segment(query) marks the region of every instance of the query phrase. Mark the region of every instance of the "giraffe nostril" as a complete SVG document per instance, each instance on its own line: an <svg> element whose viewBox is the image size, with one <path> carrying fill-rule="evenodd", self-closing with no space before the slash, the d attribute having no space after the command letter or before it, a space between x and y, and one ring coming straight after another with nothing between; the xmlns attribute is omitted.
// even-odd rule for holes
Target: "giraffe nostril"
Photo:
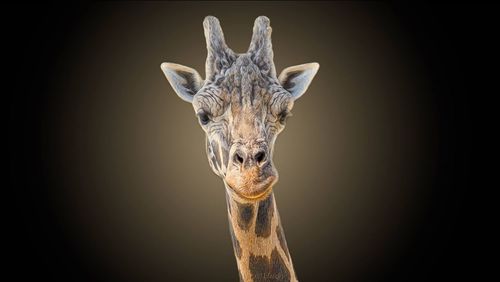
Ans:
<svg viewBox="0 0 500 282"><path fill-rule="evenodd" d="M266 155L264 151L259 151L255 156L255 158L256 162L260 164L261 163L265 160Z"/></svg>
<svg viewBox="0 0 500 282"><path fill-rule="evenodd" d="M242 164L244 161L243 157L241 156L239 152L235 152L234 157L234 162L238 164Z"/></svg>

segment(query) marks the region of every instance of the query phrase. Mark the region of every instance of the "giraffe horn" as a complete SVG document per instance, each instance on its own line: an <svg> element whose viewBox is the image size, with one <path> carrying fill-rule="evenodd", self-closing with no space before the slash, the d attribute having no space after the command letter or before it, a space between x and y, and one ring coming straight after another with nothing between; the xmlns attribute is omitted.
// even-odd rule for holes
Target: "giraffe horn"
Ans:
<svg viewBox="0 0 500 282"><path fill-rule="evenodd" d="M267 69L270 75L276 77L276 72L273 60L273 54L271 38L272 29L270 26L270 20L265 16L260 16L256 18L254 23L252 39L248 51L251 55L255 63L263 70Z"/></svg>
<svg viewBox="0 0 500 282"><path fill-rule="evenodd" d="M206 38L207 50L206 71L206 79L212 80L215 75L230 64L232 59L234 59L234 52L226 45L223 32L219 21L216 17L212 16L206 16L203 22L204 32Z"/></svg>

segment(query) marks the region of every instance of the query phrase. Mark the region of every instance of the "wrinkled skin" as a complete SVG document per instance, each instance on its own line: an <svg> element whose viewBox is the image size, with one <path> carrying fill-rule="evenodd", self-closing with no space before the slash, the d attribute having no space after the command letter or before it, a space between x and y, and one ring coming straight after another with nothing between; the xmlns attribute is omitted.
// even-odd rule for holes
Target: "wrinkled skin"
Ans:
<svg viewBox="0 0 500 282"><path fill-rule="evenodd" d="M206 84L195 96L193 100L193 107L198 116L201 126L206 133L207 141L207 153L211 167L215 173L223 179L228 186L240 195L249 198L257 198L265 194L279 178L272 160L274 144L277 136L283 129L285 125L285 121L293 106L293 100L291 94L282 88L277 79L267 76L253 63L248 55L242 55L224 72L224 76L217 76L215 82Z"/></svg>
<svg viewBox="0 0 500 282"><path fill-rule="evenodd" d="M284 128L286 120L296 100L305 92L319 68L318 63L312 63L288 67L277 78L273 58L271 39L271 29L268 18L263 16L257 18L254 25L252 40L247 53L237 54L227 47L219 22L215 17L207 16L203 24L207 45L206 78L202 79L196 70L182 65L171 63L162 63L162 70L179 97L192 104L200 124L206 135L206 147L208 160L213 171L222 178L227 187L241 197L249 200L262 198L269 193L278 179L278 173L273 163L273 149L277 136Z"/></svg>

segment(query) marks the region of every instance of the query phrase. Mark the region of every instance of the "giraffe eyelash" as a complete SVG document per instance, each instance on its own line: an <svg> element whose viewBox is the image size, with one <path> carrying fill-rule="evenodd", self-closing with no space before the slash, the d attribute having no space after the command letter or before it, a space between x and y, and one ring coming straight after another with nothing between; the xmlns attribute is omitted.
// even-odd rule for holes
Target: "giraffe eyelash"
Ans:
<svg viewBox="0 0 500 282"><path fill-rule="evenodd" d="M196 115L199 120L199 121L202 125L206 125L211 121L211 117L210 114L205 111L199 111Z"/></svg>
<svg viewBox="0 0 500 282"><path fill-rule="evenodd" d="M285 110L281 111L278 115L278 119L281 124L284 124L287 119L292 116L292 113L287 110Z"/></svg>

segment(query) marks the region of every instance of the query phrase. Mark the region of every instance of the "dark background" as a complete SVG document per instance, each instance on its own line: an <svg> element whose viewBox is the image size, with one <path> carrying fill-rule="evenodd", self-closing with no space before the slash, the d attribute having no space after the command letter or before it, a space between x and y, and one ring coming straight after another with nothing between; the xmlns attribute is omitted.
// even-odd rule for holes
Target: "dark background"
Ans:
<svg viewBox="0 0 500 282"><path fill-rule="evenodd" d="M100 65L72 70L71 65L85 66L85 61L93 57L71 58L76 43L93 44L85 41L92 30L100 30L100 25L115 7L120 15L129 15L134 23L134 12L148 18L149 4L125 7L127 3L95 3L74 5L40 5L10 8L16 19L8 26L10 52L5 54L9 63L12 59L15 79L11 81L9 129L10 188L16 195L13 208L6 214L13 219L12 262L19 282L34 277L56 281L194 281L204 277L208 280L236 280L237 274L228 235L216 234L220 241L187 235L184 243L160 242L157 251L122 251L142 246L138 242L113 232L90 231L82 235L78 226L97 224L96 230L110 225L129 226L117 215L101 215L110 198L103 201L93 216L77 214L88 212L85 206L91 204L85 184L92 183L78 168L68 169L62 161L70 150L60 150L57 145L67 146L54 136L65 136L63 128L72 127L71 113L86 110L72 107L57 118L68 119L54 124L51 112L72 103L71 85L78 85L77 75L87 76ZM301 195L290 196L284 190L277 199L297 272L301 281L409 281L450 280L472 276L474 258L470 225L472 221L467 194L468 173L465 128L468 128L466 97L466 69L470 64L469 57L465 55L474 43L462 40L475 31L463 20L475 17L473 10L463 6L439 6L427 4L351 3L310 3L309 17L316 4L319 18L329 12L340 13L351 5L379 16L390 15L385 24L397 30L399 46L411 46L412 58L407 60L424 75L425 92L417 99L426 105L409 109L413 114L431 116L418 131L417 141L427 142L410 155L419 160L416 166L404 166L397 172L413 177L423 175L414 186L427 185L414 201L401 194L402 204L412 206L410 213L400 206L373 220L406 228L403 232L381 233L381 248L365 253L364 245L357 254L342 261L342 254L350 251L328 242L329 236L308 231L306 215L294 226L292 211L287 216L287 207L295 207ZM192 230L193 234L210 233L210 223L200 224L201 232L194 227L177 227L155 225L163 216L155 214L159 219L145 226L117 229L137 232L142 241L177 240L183 236L174 230ZM185 129L194 135L201 161L197 161L214 185L223 186L209 171L203 154L201 129ZM180 108L176 115L194 116L190 107L171 96L168 101L170 107ZM349 218L356 219L355 210L337 208L327 209L321 220L326 221L345 210ZM175 217L187 212L182 204L170 203L178 214L165 216L165 223L175 225L180 223ZM232 20L212 13L220 18L229 44L237 40L228 25ZM194 43L204 42L201 31L202 18L186 15L185 20L191 22L201 39ZM315 60L313 55L293 54L306 61L280 61L279 70L286 66ZM205 54L203 46L196 46L196 67L201 74ZM263 10L270 17L273 28L273 39L286 32L277 20ZM310 206L323 195L304 197L312 203L299 205L316 216L321 213ZM217 207L217 226L225 233L224 207ZM194 239L208 245L224 246L214 252L191 243ZM276 158L285 154L288 142L278 140ZM304 112L293 117L298 120L307 115L308 104L315 99L304 96ZM164 238L140 235L143 230L152 231L159 228ZM161 206L161 200L151 202L153 195L141 199L144 205ZM97 165L93 173L99 176L105 165L115 165L112 153L102 169ZM338 239L341 243L356 244L369 237L364 235L351 240ZM279 11L280 4L288 10L300 9L283 1L272 6ZM178 55L171 60L189 65L189 58ZM103 34L113 38L113 24L108 23ZM286 170L287 163L283 162L282 183L288 178ZM171 57L166 50L155 66ZM78 181L84 184L74 192L67 192ZM128 187L126 183L111 180L109 185ZM253 2L248 10L259 11L259 2ZM310 89L314 92L315 83L322 89L319 74ZM319 179L313 185L331 185L328 181ZM323 30L315 31L327 34L332 29L325 25ZM401 225L391 221L391 217L407 222ZM167 84L161 91L173 96ZM299 237L295 231L304 230L308 235ZM328 70L321 60L320 74ZM169 123L164 127L172 131L176 123ZM145 217L162 209L147 210ZM205 4L199 13L213 9ZM218 3L219 7L233 8L230 4ZM223 193L213 195L223 203ZM405 215L389 214L393 211L405 211ZM75 158L77 167L85 165L77 162L87 159ZM385 107L367 102L366 107ZM146 248L154 249L154 245L144 241ZM413 95L396 101L414 100ZM254 18L244 23L250 29ZM321 157L321 153L310 152L314 158ZM305 127L297 125L292 129L296 132ZM139 254L138 258L116 259ZM110 208L110 213L115 213L122 208ZM354 229L345 236L353 236L358 229ZM83 92L75 93L75 99L80 99ZM319 230L321 223L317 223L312 230ZM185 125L196 127L195 120ZM83 151L78 156L96 153ZM115 51L110 48L103 58ZM275 49L276 59L282 49ZM178 21L179 30L186 24ZM123 60L131 60L122 52ZM428 171L422 167L433 164ZM168 157L169 151L158 157ZM88 242L97 241L91 248ZM183 141L173 139L170 144ZM190 200L179 195L181 201ZM409 172L414 167L419 173ZM117 16L118 21L128 19ZM337 130L333 122L331 131ZM145 178L142 184L150 185ZM393 238L393 246L387 241ZM250 41L248 30L245 37ZM107 61L103 59L103 69Z"/></svg>

